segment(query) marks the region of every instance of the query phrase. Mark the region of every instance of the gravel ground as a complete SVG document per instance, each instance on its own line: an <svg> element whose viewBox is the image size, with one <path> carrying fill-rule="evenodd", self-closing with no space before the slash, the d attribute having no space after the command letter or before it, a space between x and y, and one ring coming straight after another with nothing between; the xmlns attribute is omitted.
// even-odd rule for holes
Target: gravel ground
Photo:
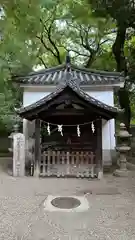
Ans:
<svg viewBox="0 0 135 240"><path fill-rule="evenodd" d="M14 178L1 172L0 177L0 240L69 240L97 240L95 239L104 240L135 240L135 172L131 172L130 178L117 178L106 174L103 180L69 179L36 179L31 177L19 178ZM82 196L86 194L90 207L88 211L84 212L69 213L59 212L45 212L43 204L48 195L73 195Z"/></svg>

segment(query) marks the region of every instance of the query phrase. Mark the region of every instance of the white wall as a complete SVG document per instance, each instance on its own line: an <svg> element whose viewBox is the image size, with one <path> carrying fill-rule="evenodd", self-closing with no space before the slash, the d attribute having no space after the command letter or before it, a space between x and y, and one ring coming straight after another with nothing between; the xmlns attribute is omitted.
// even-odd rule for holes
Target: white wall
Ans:
<svg viewBox="0 0 135 240"><path fill-rule="evenodd" d="M43 91L45 92L41 91L37 91L37 93L35 88L35 91L24 91L23 98L23 106L25 107L41 99L49 94L51 93L49 92L47 92Z"/></svg>
<svg viewBox="0 0 135 240"><path fill-rule="evenodd" d="M110 165L112 161L112 150L115 150L116 143L114 133L115 135L115 120L113 119L109 120L111 121L107 121L103 120L102 123L102 147L103 151L102 155L103 159L103 164L106 165ZM102 102L108 104L106 105L114 106L114 97L113 90L107 90L103 91L90 91L86 93L93 97L101 101Z"/></svg>
<svg viewBox="0 0 135 240"><path fill-rule="evenodd" d="M87 94L97 99L102 102L107 104L111 106L114 106L114 103L113 90L107 90L103 91L104 90L100 91L86 91Z"/></svg>
<svg viewBox="0 0 135 240"><path fill-rule="evenodd" d="M102 121L102 151L103 165L111 165L112 163L112 157L114 156L115 144L115 139L114 135L115 131L115 123L114 119L113 119L109 121L103 120Z"/></svg>
<svg viewBox="0 0 135 240"><path fill-rule="evenodd" d="M30 88L32 89L29 88L25 89L24 88L23 102L23 106L27 106L41 99L50 93L50 91L44 89L44 92L42 89ZM113 90L111 89L112 90L99 91L101 90L97 91L86 91L86 93L95 98L111 106L115 105L114 104L113 94Z"/></svg>
<svg viewBox="0 0 135 240"><path fill-rule="evenodd" d="M103 121L102 124L102 142L103 156L103 160L104 164L111 164L111 150L114 150L115 148L115 139L114 135L115 131L115 122L113 118L112 120L108 121ZM25 89L24 88L23 102L23 106L27 106L41 99L46 96L50 93L50 91L40 88L31 88L33 87ZM86 93L102 102L107 104L111 106L114 106L114 100L113 93L113 89L109 89L111 90L102 90L96 91L90 90L92 91L86 91Z"/></svg>

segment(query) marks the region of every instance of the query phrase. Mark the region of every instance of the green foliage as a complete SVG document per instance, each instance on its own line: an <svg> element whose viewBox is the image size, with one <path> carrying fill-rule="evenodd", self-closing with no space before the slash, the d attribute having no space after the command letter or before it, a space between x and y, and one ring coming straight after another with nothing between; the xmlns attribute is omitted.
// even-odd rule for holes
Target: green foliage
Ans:
<svg viewBox="0 0 135 240"><path fill-rule="evenodd" d="M97 13L98 17L99 15L103 17L108 16L108 14L114 19L116 20L118 24L122 25L126 25L126 27L135 27L135 21L134 23L135 17L135 4L134 0L97 0L89 0L89 2L92 6L93 9L96 15Z"/></svg>
<svg viewBox="0 0 135 240"><path fill-rule="evenodd" d="M22 93L20 89L15 89L12 85L12 76L26 73L30 71L35 67L40 66L45 67L49 67L61 64L65 61L65 55L67 50L69 50L72 58L72 62L90 68L100 69L109 71L113 71L117 68L115 59L112 53L112 47L116 39L118 21L120 23L126 21L127 26L132 26L131 15L133 19L134 17L132 10L127 0L125 5L123 5L123 1L110 0L106 1L102 0L98 1L94 0L85 1L67 0L60 1L56 0L38 0L29 1L25 0L11 1L1 0L1 6L3 10L1 19L0 20L0 30L1 34L0 45L1 52L0 53L0 89L1 94L0 101L0 122L4 123L7 129L11 128L12 122L8 116L14 116L14 106L18 107L22 100ZM130 82L134 83L135 69L134 63L135 61L135 41L134 34L131 30L125 42L125 54L132 69L130 72ZM134 108L132 98L131 100L132 109Z"/></svg>
<svg viewBox="0 0 135 240"><path fill-rule="evenodd" d="M107 17L109 16L116 22L117 30L115 41L112 47L112 51L115 57L116 64L117 68L117 71L123 71L126 77L127 75L129 76L125 81L125 85L124 87L129 93L130 87L133 92L133 90L131 87L132 83L134 83L134 71L132 65L134 65L132 59L132 58L129 54L129 48L131 54L131 47L133 51L133 47L134 37L132 34L133 29L135 29L135 1L133 0L118 0L120 1L114 0L89 0L90 5L93 9L93 13L97 16ZM120 99L121 107L124 107L125 113L125 124L129 126L127 126L129 129L131 115L130 102L128 97L125 102L125 98L121 97L121 92L119 98ZM127 31L128 29L128 33L127 35ZM126 97L125 93L124 94Z"/></svg>
<svg viewBox="0 0 135 240"><path fill-rule="evenodd" d="M48 67L58 64L61 64L64 60L66 50L71 50L71 54L77 63L81 63L87 67L91 67L92 64L96 59L99 53L101 54L104 50L108 48L108 44L113 43L113 38L110 29L114 28L115 24L108 18L94 17L92 11L87 3L81 0L79 1L72 0L56 1L35 1L37 0L31 2L18 0L9 2L2 0L2 4L5 14L0 22L2 36L1 45L0 68L3 73L3 77L7 78L11 73L18 73L22 70L28 72L33 66L39 64Z"/></svg>

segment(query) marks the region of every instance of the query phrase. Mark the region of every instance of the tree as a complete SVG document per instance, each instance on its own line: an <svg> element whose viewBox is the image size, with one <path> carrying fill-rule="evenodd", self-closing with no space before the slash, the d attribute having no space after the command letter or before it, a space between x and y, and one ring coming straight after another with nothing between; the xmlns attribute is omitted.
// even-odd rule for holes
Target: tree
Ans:
<svg viewBox="0 0 135 240"><path fill-rule="evenodd" d="M125 55L124 50L124 48L126 40L126 33L127 29L131 28L135 28L135 1L133 0L118 0L120 1L114 0L107 0L109 1L101 0L89 0L90 3L93 7L95 14L97 14L101 16L109 16L116 21L117 29L117 33L115 41L112 47L112 51L115 57L116 62L117 66L117 71L121 72L123 71L125 75L125 83L124 89L119 90L119 99L121 107L125 109L125 115L124 113L125 123L126 125L129 130L131 115L129 96L128 85L129 79L130 78L126 77L128 74L128 69Z"/></svg>
<svg viewBox="0 0 135 240"><path fill-rule="evenodd" d="M20 1L22 0L12 3L3 0L3 8L6 15L1 19L2 37L1 48L3 53L2 58L6 67L8 66L9 72L19 72L21 68L27 71L33 67L33 65L41 64L45 67L49 67L52 65L61 64L64 59L66 50L71 50L73 58L76 57L76 62L81 61L87 67L91 67L99 53L100 55L110 41L114 42L110 34L110 27L115 26L109 18L94 18L90 9L88 12L88 5L81 1L78 2L66 0L62 1L53 1L43 4L45 1L34 1L30 4L26 1ZM81 13L84 6L83 14ZM5 55L7 56L5 61Z"/></svg>
<svg viewBox="0 0 135 240"><path fill-rule="evenodd" d="M1 85L4 83L2 92L5 91L7 95L10 90L12 85L12 81L10 81L14 75L23 74L28 72L38 65L45 67L49 67L63 63L67 50L71 52L72 61L80 65L80 64L88 68L94 68L106 70L115 70L115 65L114 58L111 52L112 47L114 42L114 38L117 31L116 24L111 17L105 14L102 16L94 16L93 11L86 2L82 1L68 0L61 1L57 0L51 0L45 1L41 0L37 1L35 0L30 3L26 0L10 1L2 0L1 4L3 11L3 15L0 20L1 38L0 45L1 49L0 58L0 63ZM12 106L16 103L12 100ZM12 91L12 99L13 95L15 91ZM20 100L16 95L16 99Z"/></svg>
<svg viewBox="0 0 135 240"><path fill-rule="evenodd" d="M90 2L94 8L94 9L96 13L101 15L104 16L109 14L115 21L116 19L117 29L117 35L115 41L113 45L113 51L117 65L117 71L121 72L122 71L126 72L125 73L126 76L127 74L127 68L124 53L124 45L126 38L126 30L129 28L135 28L135 1L133 0L118 0L120 1L114 0L90 0Z"/></svg>

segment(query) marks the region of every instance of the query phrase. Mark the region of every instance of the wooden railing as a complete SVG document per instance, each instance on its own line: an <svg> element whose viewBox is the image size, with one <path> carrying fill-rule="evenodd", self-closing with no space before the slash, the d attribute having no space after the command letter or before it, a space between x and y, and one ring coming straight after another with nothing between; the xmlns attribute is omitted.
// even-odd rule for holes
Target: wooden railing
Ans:
<svg viewBox="0 0 135 240"><path fill-rule="evenodd" d="M92 177L92 179L95 175L95 165L96 167L95 160L95 154L94 156L93 152L74 152L56 151L52 151L48 150L50 151L45 151L42 155L40 165L40 175L43 176L52 176L63 177L67 176L78 177Z"/></svg>

